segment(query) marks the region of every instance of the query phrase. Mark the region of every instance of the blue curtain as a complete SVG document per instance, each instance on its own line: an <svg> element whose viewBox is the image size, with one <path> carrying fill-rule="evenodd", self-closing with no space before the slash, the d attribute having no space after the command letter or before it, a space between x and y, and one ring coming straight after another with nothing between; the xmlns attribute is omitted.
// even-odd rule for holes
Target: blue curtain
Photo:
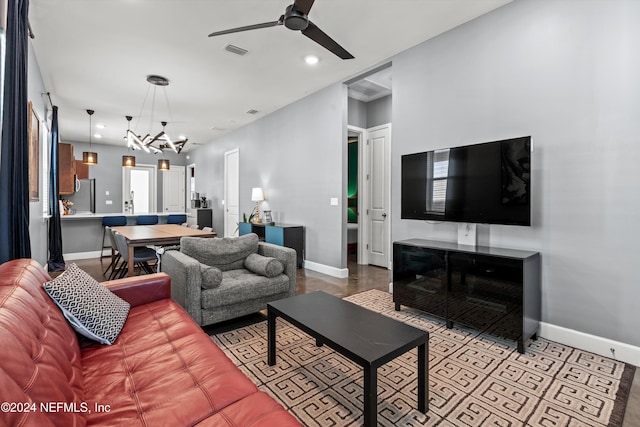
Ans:
<svg viewBox="0 0 640 427"><path fill-rule="evenodd" d="M49 221L49 248L48 271L60 271L65 269L65 262L63 256L62 237L61 232L60 211L58 199L59 185L59 157L58 144L59 140L58 125L58 106L53 106L50 146L49 191L49 206L51 217Z"/></svg>
<svg viewBox="0 0 640 427"><path fill-rule="evenodd" d="M27 79L28 53L28 0L9 0L7 11L5 71L1 148L0 157L0 263L19 258L31 258L31 252L29 230L29 217L28 116Z"/></svg>

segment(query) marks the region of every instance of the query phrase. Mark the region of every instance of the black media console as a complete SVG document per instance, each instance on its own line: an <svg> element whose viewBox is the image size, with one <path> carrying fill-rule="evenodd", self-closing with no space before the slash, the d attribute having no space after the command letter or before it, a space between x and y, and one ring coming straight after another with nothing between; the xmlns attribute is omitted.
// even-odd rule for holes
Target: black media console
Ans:
<svg viewBox="0 0 640 427"><path fill-rule="evenodd" d="M540 254L536 252L477 246L468 246L451 243L418 239L410 239L393 243L393 297L396 311L403 305L418 309L445 320L449 329L455 323L515 341L519 352L523 354L526 341L537 338L541 315Z"/></svg>

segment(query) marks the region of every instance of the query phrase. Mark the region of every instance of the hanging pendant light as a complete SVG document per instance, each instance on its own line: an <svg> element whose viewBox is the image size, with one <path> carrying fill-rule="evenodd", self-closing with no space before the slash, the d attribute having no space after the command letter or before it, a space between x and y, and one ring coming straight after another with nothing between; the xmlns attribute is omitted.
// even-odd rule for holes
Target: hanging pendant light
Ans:
<svg viewBox="0 0 640 427"><path fill-rule="evenodd" d="M136 159L135 156L127 154L122 156L122 166L125 167L135 167L136 163ZM130 130L130 123L132 119L132 116L125 116L128 122L128 126L127 135L129 134ZM130 145L127 150L133 150L133 149Z"/></svg>
<svg viewBox="0 0 640 427"><path fill-rule="evenodd" d="M158 169L161 171L169 171L170 169L170 163L169 159L163 159L165 158L158 160Z"/></svg>
<svg viewBox="0 0 640 427"><path fill-rule="evenodd" d="M89 145L90 143L89 151L82 153L83 158L82 163L89 165L96 165L98 162L98 156L96 152L91 151L92 143L92 133L91 118L94 113L94 110L87 109L86 111L89 116Z"/></svg>

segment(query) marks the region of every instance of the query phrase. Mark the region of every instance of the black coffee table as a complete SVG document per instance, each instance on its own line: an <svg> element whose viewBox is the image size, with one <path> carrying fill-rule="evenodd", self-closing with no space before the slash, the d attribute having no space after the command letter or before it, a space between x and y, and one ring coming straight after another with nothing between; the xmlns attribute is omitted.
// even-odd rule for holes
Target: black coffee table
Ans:
<svg viewBox="0 0 640 427"><path fill-rule="evenodd" d="M350 360L364 368L364 426L373 426L377 425L377 368L416 347L418 348L418 410L425 414L428 410L428 347L429 333L418 329L323 292L319 291L272 302L267 304L268 318L268 365L274 365L276 361L276 318L281 317L316 339L317 345L327 345Z"/></svg>

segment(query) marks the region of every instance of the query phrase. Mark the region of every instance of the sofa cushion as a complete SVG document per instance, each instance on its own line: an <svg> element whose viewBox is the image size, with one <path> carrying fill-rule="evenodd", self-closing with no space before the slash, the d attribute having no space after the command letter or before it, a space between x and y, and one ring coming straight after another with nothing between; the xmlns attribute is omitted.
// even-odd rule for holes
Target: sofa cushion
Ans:
<svg viewBox="0 0 640 427"><path fill-rule="evenodd" d="M206 418L234 403L257 392L257 388L187 314L180 306L171 300L165 299L141 306L132 308L124 328L114 345L106 347L95 344L82 349L82 362L85 386L85 398L90 408L97 404L110 404L110 412L93 412L87 415L87 425L117 425L180 426L195 425L203 421L207 425ZM257 406L252 411L261 411Z"/></svg>
<svg viewBox="0 0 640 427"><path fill-rule="evenodd" d="M284 267L280 261L271 257L266 257L259 254L251 254L244 260L244 267L253 273L268 277L275 277L279 275L284 271Z"/></svg>
<svg viewBox="0 0 640 427"><path fill-rule="evenodd" d="M20 258L0 265L0 338L2 358L0 364L0 402L65 402L74 403L79 407L85 399L80 352L77 337L59 309L43 290L42 284L51 279L41 266L35 261ZM0 425L50 426L85 426L84 414L70 411L48 412L24 412L5 413L0 416Z"/></svg>
<svg viewBox="0 0 640 427"><path fill-rule="evenodd" d="M257 275L245 269L237 269L223 272L223 278L222 282L218 288L210 290L203 290L201 300L203 309L211 308L234 304L240 304L245 301L256 299L264 298L269 296L287 292L289 288L289 277L283 274L272 278Z"/></svg>
<svg viewBox="0 0 640 427"><path fill-rule="evenodd" d="M212 238L205 238L183 237L180 242L180 251L204 264L216 267L223 271L225 271L243 268L245 258L249 255L257 252L259 240L256 234L252 233L238 237Z"/></svg>
<svg viewBox="0 0 640 427"><path fill-rule="evenodd" d="M73 262L67 270L55 279L47 282L42 286L51 298L60 308L65 317L73 328L80 334L103 344L112 344L120 332L126 320L130 307L129 303L121 299L82 270Z"/></svg>
<svg viewBox="0 0 640 427"><path fill-rule="evenodd" d="M201 285L203 289L212 289L218 287L221 283L223 277L222 272L219 268L205 265L206 264L200 264L201 278Z"/></svg>

